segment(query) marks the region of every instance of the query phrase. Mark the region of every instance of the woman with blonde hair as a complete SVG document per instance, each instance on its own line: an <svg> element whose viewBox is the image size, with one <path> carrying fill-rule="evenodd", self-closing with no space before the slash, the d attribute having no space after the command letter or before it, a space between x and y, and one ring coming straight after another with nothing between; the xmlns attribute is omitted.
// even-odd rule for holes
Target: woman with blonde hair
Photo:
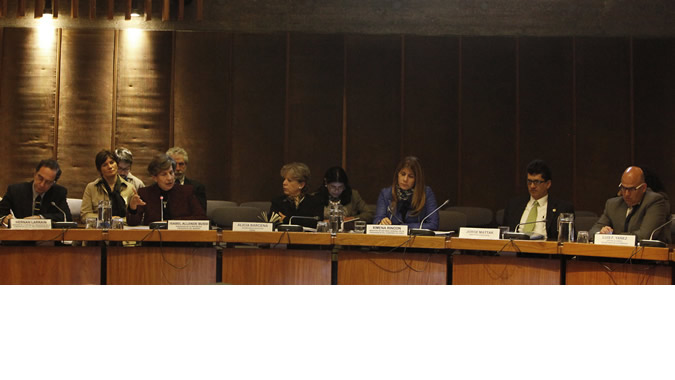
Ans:
<svg viewBox="0 0 675 380"><path fill-rule="evenodd" d="M270 214L275 213L279 214L282 219L282 223L288 224L292 216L315 217L315 219L299 218L293 218L293 224L301 225L312 228L316 227L317 221L323 219L323 207L318 197L308 193L308 184L310 177L310 170L304 163L294 162L284 165L281 169L280 173L282 178L284 178L282 186L284 195L273 199L270 209Z"/></svg>
<svg viewBox="0 0 675 380"><path fill-rule="evenodd" d="M408 156L399 163L394 173L392 186L382 189L378 199L376 211L373 223L389 225L393 224L400 225L407 225L411 228L420 228L420 222L437 208L437 203L433 192L430 187L425 185L424 176L420 162L416 157ZM433 230L437 230L439 225L439 215L435 213L425 220L421 228Z"/></svg>

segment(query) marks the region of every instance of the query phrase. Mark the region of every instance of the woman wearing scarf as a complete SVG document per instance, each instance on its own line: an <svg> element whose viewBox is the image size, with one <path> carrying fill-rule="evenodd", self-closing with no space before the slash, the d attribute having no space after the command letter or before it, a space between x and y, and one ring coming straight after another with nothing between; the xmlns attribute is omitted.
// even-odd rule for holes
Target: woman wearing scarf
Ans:
<svg viewBox="0 0 675 380"><path fill-rule="evenodd" d="M87 217L98 217L98 205L101 200L110 200L112 207L112 213L113 217L126 217L126 210L128 201L134 193L133 186L118 175L118 165L116 156L110 150L102 150L96 155L95 162L96 167L101 177L86 185L82 199L81 214L82 222L86 221Z"/></svg>
<svg viewBox="0 0 675 380"><path fill-rule="evenodd" d="M323 207L318 197L307 193L310 170L304 163L293 162L282 166L280 174L283 179L283 189L284 195L277 198L273 199L270 209L270 214L275 213L279 214L282 218L282 223L286 224L290 224L290 218L294 216L315 217L317 219L297 218L292 219L294 224L315 228L318 220L323 220Z"/></svg>
<svg viewBox="0 0 675 380"><path fill-rule="evenodd" d="M437 203L431 188L425 185L424 175L419 160L415 157L410 156L404 158L398 165L394 173L392 186L383 189L378 197L377 207L373 223L391 225L407 225L411 228L420 228L420 224L424 218L437 208ZM439 214L435 213L425 220L421 228L433 230L437 230L439 225Z"/></svg>
<svg viewBox="0 0 675 380"><path fill-rule="evenodd" d="M339 165L328 169L324 176L324 185L319 189L318 194L324 208L324 213L323 218L328 219L330 215L330 202L339 202L345 212L344 217L355 218L371 223L374 214L371 208L369 208L358 192L351 188L346 172Z"/></svg>

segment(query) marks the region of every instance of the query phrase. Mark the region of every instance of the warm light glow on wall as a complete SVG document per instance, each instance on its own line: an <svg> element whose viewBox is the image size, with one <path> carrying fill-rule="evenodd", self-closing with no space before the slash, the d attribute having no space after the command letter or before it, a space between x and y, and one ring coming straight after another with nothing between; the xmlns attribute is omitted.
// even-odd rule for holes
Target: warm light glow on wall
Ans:
<svg viewBox="0 0 675 380"><path fill-rule="evenodd" d="M36 20L37 24L38 34L38 44L41 49L53 48L55 40L55 27L51 15L44 15L46 16Z"/></svg>
<svg viewBox="0 0 675 380"><path fill-rule="evenodd" d="M137 48L142 45L143 33L142 29L133 28L128 29L124 29L123 33L125 41L125 45L129 48L133 49Z"/></svg>

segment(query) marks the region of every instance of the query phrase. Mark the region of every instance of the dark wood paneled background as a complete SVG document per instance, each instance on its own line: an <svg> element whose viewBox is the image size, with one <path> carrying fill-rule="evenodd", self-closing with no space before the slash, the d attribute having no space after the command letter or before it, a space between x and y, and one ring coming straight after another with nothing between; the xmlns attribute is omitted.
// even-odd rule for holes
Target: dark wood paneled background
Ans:
<svg viewBox="0 0 675 380"><path fill-rule="evenodd" d="M153 155L173 145L183 145L190 153L189 175L207 184L208 198L240 201L267 200L281 193L280 167L287 161L305 161L314 173L310 186L317 188L326 167L344 164L354 185L373 204L380 189L390 184L395 165L402 155L415 154L422 159L427 179L440 201L448 197L452 204L501 208L509 197L524 192L524 166L536 156L548 160L554 172L553 194L574 201L577 209L601 211L606 198L613 196L623 168L634 162L652 167L661 176L669 190L675 189L674 162L670 149L675 133L675 38L487 37L275 33L253 34L223 32L133 31L58 29L45 46L37 28L3 28L0 67L0 148L5 155L0 170L0 188L30 178L35 163L43 157L57 157L65 170L61 182L69 188L70 197L80 197L87 182L98 176L93 161L97 150L125 145L135 153L134 173L150 183L145 167Z"/></svg>

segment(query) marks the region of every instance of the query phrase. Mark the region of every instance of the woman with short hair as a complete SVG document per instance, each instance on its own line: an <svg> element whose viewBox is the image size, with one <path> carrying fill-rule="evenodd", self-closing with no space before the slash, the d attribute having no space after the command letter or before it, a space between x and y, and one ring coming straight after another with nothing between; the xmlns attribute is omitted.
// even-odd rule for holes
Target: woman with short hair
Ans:
<svg viewBox="0 0 675 380"><path fill-rule="evenodd" d="M294 218L292 223L309 227L315 227L318 220L323 219L323 207L318 197L308 193L308 182L310 178L310 169L303 163L293 162L282 166L280 173L283 179L283 188L284 195L273 199L270 209L270 214L275 213L279 214L282 219L282 223L289 224L290 218L295 216L316 217L312 220L305 218Z"/></svg>
<svg viewBox="0 0 675 380"><path fill-rule="evenodd" d="M133 185L124 180L118 173L118 165L117 158L110 150L103 150L98 152L95 158L95 165L100 177L94 181L87 184L82 198L81 211L81 221L86 221L87 217L98 217L98 205L100 201L107 200L111 203L113 217L126 217L127 204L129 200L134 194L134 189Z"/></svg>
<svg viewBox="0 0 675 380"><path fill-rule="evenodd" d="M165 220L207 220L205 213L194 194L191 185L181 185L175 182L175 161L165 154L159 154L148 164L148 172L155 182L153 185L139 189L130 200L127 221L129 225L148 225L153 222Z"/></svg>
<svg viewBox="0 0 675 380"><path fill-rule="evenodd" d="M433 192L430 187L425 185L424 176L420 162L416 157L408 156L399 163L394 173L392 186L382 189L378 199L376 211L373 223L389 225L407 225L411 228L420 228L420 223L433 211L437 208L437 203ZM439 225L439 218L438 213L434 213L425 220L421 228L433 230L437 230Z"/></svg>

